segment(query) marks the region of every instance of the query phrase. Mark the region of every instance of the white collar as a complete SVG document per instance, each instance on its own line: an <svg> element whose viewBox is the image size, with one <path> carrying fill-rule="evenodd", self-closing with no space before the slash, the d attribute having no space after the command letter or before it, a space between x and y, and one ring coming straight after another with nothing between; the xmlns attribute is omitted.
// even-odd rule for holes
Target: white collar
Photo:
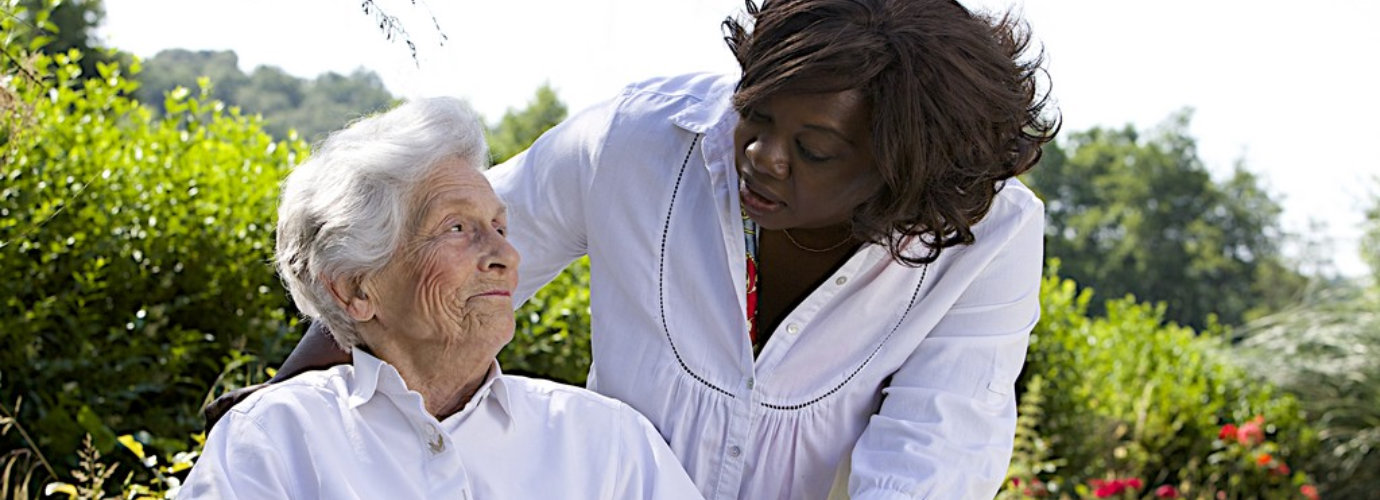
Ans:
<svg viewBox="0 0 1380 500"><path fill-rule="evenodd" d="M386 395L401 407L415 406L420 408L422 414L429 416L419 393L409 389L398 371L390 364L357 347L352 349L354 373L354 379L347 402L350 409L354 409L368 402L378 393ZM496 396L496 402L508 420L504 423L511 426L513 414L510 390L503 381L501 369L497 361L493 360L483 383L463 408L452 416L465 414L492 393Z"/></svg>

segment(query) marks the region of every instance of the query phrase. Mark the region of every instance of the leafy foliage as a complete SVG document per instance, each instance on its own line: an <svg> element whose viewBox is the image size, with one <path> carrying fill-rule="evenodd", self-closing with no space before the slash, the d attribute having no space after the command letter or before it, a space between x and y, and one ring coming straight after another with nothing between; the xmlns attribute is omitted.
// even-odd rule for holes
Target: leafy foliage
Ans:
<svg viewBox="0 0 1380 500"><path fill-rule="evenodd" d="M1042 317L1032 336L1027 368L1023 375L1025 394L1038 397L1038 411L1025 400L1021 408L1042 418L1036 425L1025 424L1013 477L1036 478L1058 491L1075 492L1087 480L1098 479L1104 486L1119 478L1137 478L1147 485L1173 485L1186 495L1209 497L1215 491L1277 498L1295 491L1306 478L1299 473L1289 477L1238 460L1218 437L1223 423L1246 422L1257 416L1266 417L1273 456L1306 463L1316 449L1315 433L1304 421L1300 405L1293 397L1275 392L1268 384L1257 383L1225 358L1221 330L1209 330L1200 335L1187 328L1163 324L1164 308L1122 299L1107 302L1105 318L1088 315L1091 291L1078 292L1074 283L1051 275L1044 280L1041 299Z"/></svg>
<svg viewBox="0 0 1380 500"><path fill-rule="evenodd" d="M1190 114L1184 110L1146 137L1130 126L1120 130L1098 128L1071 134L1061 147L1048 147L1040 166L1027 175L1026 181L1047 202L1046 254L1063 262L1062 275L1113 298L1130 294L1147 301L1167 303L1166 319L1201 329L1218 320L1230 326L1296 301L1307 281L1287 266L1278 250L1284 236L1277 221L1281 209L1250 172L1238 165L1232 177L1221 183L1214 182L1197 156L1195 140L1188 134ZM1101 312L1101 304L1095 304L1092 312Z"/></svg>
<svg viewBox="0 0 1380 500"><path fill-rule="evenodd" d="M77 64L84 75L95 75L97 64L114 62L124 55L104 48L94 33L104 18L105 10L102 0L0 0L0 15L9 18L10 26L6 28L4 56L16 62L21 53L11 49L16 48L41 49L51 54L62 54L74 49L85 55Z"/></svg>
<svg viewBox="0 0 1380 500"><path fill-rule="evenodd" d="M162 119L126 96L136 88L117 64L100 64L97 78L81 79L79 53L32 56L29 72L44 79L10 78L3 91L15 97L4 106L0 150L0 277L0 345L0 401L22 396L27 404L18 418L30 422L40 451L65 459L53 464L60 469L77 465L68 451L78 449L83 434L92 434L96 449L107 453L115 446L115 430L149 429L159 436L184 436L202 424L197 416L205 394L235 353L250 350L280 360L298 336L295 316L269 263L278 180L307 150L301 141L274 142L257 120L209 99L210 86L203 81L200 98L183 88L169 93Z"/></svg>

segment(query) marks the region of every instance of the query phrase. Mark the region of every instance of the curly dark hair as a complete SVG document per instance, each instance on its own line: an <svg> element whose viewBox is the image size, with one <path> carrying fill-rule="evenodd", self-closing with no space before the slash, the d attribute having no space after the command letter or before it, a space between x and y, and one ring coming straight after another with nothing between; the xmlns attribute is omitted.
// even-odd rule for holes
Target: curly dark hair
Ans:
<svg viewBox="0 0 1380 500"><path fill-rule="evenodd" d="M732 17L724 21L725 39L743 70L732 103L739 112L754 107L772 95L834 92L857 88L869 102L876 167L885 184L879 193L860 206L852 218L852 231L859 240L887 245L893 260L913 267L935 261L945 248L975 242L971 226L984 218L1005 180L1027 171L1039 161L1042 146L1057 134L1061 120L1057 111L1045 116L1049 93L1037 90L1037 78L1045 76L1043 51L1025 59L1031 36L1027 24L1009 11L999 18L972 13L953 0L766 0L759 9L753 0L745 1L750 27ZM918 238L930 250L923 256L903 253L912 238Z"/></svg>

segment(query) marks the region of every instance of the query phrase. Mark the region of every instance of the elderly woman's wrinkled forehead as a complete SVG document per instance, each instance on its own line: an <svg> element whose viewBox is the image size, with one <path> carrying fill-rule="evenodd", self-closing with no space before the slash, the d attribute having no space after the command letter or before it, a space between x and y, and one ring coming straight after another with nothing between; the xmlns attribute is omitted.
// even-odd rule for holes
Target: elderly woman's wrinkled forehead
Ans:
<svg viewBox="0 0 1380 500"><path fill-rule="evenodd" d="M414 225L436 224L438 219L459 214L484 218L488 220L506 218L506 206L494 191L488 180L477 167L462 157L455 156L442 159L436 164L418 185L411 198Z"/></svg>

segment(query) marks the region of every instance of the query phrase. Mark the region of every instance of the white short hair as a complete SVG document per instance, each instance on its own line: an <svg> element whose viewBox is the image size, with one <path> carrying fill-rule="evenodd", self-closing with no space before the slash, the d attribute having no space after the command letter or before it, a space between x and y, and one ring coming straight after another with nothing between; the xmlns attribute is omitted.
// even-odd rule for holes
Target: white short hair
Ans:
<svg viewBox="0 0 1380 500"><path fill-rule="evenodd" d="M313 319L323 321L342 348L349 349L361 342L355 322L333 296L327 284L332 281L358 286L364 277L383 268L391 260L418 209L414 193L442 160L457 157L479 170L487 166L488 156L483 129L472 109L456 98L441 97L413 100L384 113L361 119L325 139L308 159L294 168L283 184L279 206L275 263L280 275L301 313Z"/></svg>

